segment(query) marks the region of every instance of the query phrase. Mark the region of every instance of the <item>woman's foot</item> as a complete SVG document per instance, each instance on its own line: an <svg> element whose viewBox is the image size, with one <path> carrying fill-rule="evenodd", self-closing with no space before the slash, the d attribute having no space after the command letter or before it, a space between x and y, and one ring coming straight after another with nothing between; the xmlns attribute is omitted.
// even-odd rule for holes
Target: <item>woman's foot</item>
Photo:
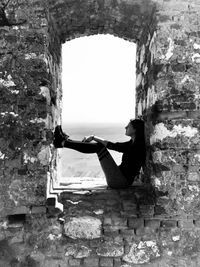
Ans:
<svg viewBox="0 0 200 267"><path fill-rule="evenodd" d="M68 135L63 132L61 126L59 125L57 126L56 126L54 134L54 139L53 143L56 149L57 148L62 148L64 145L64 141L68 139L69 137Z"/></svg>
<svg viewBox="0 0 200 267"><path fill-rule="evenodd" d="M66 140L69 138L69 135L63 132L62 128L59 124L58 128L59 126L60 132Z"/></svg>

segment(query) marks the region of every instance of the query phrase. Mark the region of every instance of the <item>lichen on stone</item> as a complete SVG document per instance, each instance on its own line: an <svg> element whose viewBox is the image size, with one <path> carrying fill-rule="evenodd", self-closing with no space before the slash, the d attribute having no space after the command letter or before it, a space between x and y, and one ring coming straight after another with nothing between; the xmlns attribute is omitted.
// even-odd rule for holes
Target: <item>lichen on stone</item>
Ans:
<svg viewBox="0 0 200 267"><path fill-rule="evenodd" d="M173 130L168 130L164 123L160 123L155 126L154 132L151 137L150 139L150 143L153 144L157 141L161 141L166 138L169 137L174 138L178 135L183 135L184 137L191 138L198 134L198 129L190 126L174 125L172 129Z"/></svg>
<svg viewBox="0 0 200 267"><path fill-rule="evenodd" d="M100 238L101 234L101 229L102 223L100 219L90 216L84 216L82 217L71 217L64 225L64 227L65 235L73 239L81 238L86 239L91 239Z"/></svg>
<svg viewBox="0 0 200 267"><path fill-rule="evenodd" d="M124 253L124 248L122 244L114 242L105 242L103 243L98 247L96 253L97 251L97 255L105 257L119 257L123 255Z"/></svg>
<svg viewBox="0 0 200 267"><path fill-rule="evenodd" d="M138 243L133 243L131 247L129 252L123 258L124 261L131 263L138 264L142 264L150 262L150 260L160 257L160 252L156 241L152 240L154 241L141 241Z"/></svg>

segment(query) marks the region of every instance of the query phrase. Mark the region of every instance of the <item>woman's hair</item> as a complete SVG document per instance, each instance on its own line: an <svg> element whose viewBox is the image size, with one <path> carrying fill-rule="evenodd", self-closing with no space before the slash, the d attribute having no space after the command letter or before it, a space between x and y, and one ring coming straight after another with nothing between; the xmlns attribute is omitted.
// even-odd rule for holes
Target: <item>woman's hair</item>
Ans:
<svg viewBox="0 0 200 267"><path fill-rule="evenodd" d="M145 140L144 125L144 121L143 121L139 119L133 119L131 120L130 121L130 122L133 127L136 131L135 136L135 142L137 143L141 143L145 144Z"/></svg>

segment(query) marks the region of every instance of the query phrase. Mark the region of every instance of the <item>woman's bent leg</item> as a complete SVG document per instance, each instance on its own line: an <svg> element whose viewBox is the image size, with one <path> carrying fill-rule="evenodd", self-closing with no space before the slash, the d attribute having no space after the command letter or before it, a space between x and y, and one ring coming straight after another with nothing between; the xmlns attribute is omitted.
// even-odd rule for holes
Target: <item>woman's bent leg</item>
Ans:
<svg viewBox="0 0 200 267"><path fill-rule="evenodd" d="M64 147L68 148L73 149L82 153L97 153L100 163L101 166L105 175L107 183L109 187L117 189L118 188L124 188L129 186L129 185L126 179L122 173L112 157L104 145L100 143L84 143L84 142L69 140L69 139L64 142Z"/></svg>
<svg viewBox="0 0 200 267"><path fill-rule="evenodd" d="M108 186L115 189L125 188L129 186L127 180L119 168L114 160L111 155L105 147L103 146L99 152L97 153L100 163L101 166L104 172Z"/></svg>

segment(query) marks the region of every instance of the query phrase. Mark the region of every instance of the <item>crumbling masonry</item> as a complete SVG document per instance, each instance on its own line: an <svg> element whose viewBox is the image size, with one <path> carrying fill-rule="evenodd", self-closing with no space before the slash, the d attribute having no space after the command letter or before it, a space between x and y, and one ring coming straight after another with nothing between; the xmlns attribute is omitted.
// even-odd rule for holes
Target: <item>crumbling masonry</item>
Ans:
<svg viewBox="0 0 200 267"><path fill-rule="evenodd" d="M63 266L107 267L154 266L188 266L200 266L200 174L199 167L200 157L199 112L200 68L200 0L9 0L1 0L0 5L0 163L0 266ZM60 123L62 94L61 79L61 44L72 39L93 34L111 34L137 44L137 71L136 114L145 120L148 155L143 176L144 186L121 190L104 189L82 194L67 192L56 194L55 186L57 181L57 153L52 144L54 126Z"/></svg>

